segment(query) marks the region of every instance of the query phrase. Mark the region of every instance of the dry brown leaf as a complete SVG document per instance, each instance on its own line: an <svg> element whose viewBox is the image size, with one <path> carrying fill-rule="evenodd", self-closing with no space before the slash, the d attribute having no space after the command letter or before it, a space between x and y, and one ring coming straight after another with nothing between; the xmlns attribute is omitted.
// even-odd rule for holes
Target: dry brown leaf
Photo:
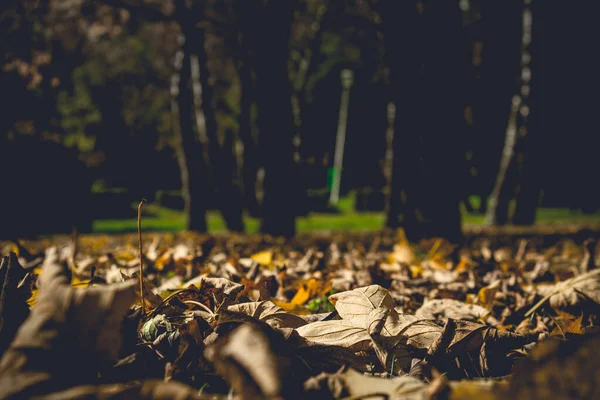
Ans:
<svg viewBox="0 0 600 400"><path fill-rule="evenodd" d="M464 380L453 382L449 382L450 389L449 400L500 400L504 398L504 394L509 386L508 380L486 379L479 379L475 380Z"/></svg>
<svg viewBox="0 0 600 400"><path fill-rule="evenodd" d="M321 321L308 324L296 329L297 333L302 337L311 342L324 345L341 346L356 351L360 351L367 350L370 346L370 337L367 331L364 327L357 327L352 321L340 320L332 321Z"/></svg>
<svg viewBox="0 0 600 400"><path fill-rule="evenodd" d="M585 329L582 325L583 319L583 313L578 317L574 316L570 314L559 310L558 313L559 317L555 319L556 325L554 329L550 334L550 336L557 336L559 335L565 337L566 333L581 335L585 333Z"/></svg>
<svg viewBox="0 0 600 400"><path fill-rule="evenodd" d="M422 305L415 313L415 317L432 320L439 319L444 321L449 318L456 319L462 319L472 321L485 320L489 314L488 310L480 306L466 303L452 299L437 299L435 300L431 300Z"/></svg>
<svg viewBox="0 0 600 400"><path fill-rule="evenodd" d="M408 376L389 378L383 378L365 375L352 369L345 372L339 372L335 374L321 374L308 380L303 387L310 393L313 391L336 398L349 397L359 399L364 399L417 400L425 399L427 385L418 379Z"/></svg>
<svg viewBox="0 0 600 400"><path fill-rule="evenodd" d="M148 400L227 400L231 396L223 395L206 395L198 394L198 391L187 385L177 382L165 382L157 380L148 380L141 383L94 385L75 386L75 387L41 396L35 396L35 399L44 400L74 400L89 399L108 400L125 399Z"/></svg>
<svg viewBox="0 0 600 400"><path fill-rule="evenodd" d="M433 321L419 318L415 316L403 314L399 314L394 310L390 310L383 330L384 334L380 335L371 335L372 342L377 356L385 369L392 373L399 370L408 371L411 362L414 349L427 349L436 341L442 332L442 328Z"/></svg>
<svg viewBox="0 0 600 400"><path fill-rule="evenodd" d="M600 373L600 357L597 357L597 352L600 345L600 336L596 335L573 336L575 337L567 341L552 339L546 340L536 345L530 355L516 367L510 383L510 389L504 394L503 398L540 400L547 399L567 400L572 399L600 399L600 385L598 385L598 377Z"/></svg>
<svg viewBox="0 0 600 400"><path fill-rule="evenodd" d="M143 286L144 298L145 306L150 309L154 309L162 303L163 299L157 294L152 290L153 286L145 277ZM121 273L124 281L135 283L135 292L137 303L141 304L139 281L139 273L135 272L130 276Z"/></svg>
<svg viewBox="0 0 600 400"><path fill-rule="evenodd" d="M2 258L0 265L0 354L3 353L15 336L17 330L25 320L29 314L29 308L26 301L28 295L29 287L24 287L19 290L19 284L22 280L26 280L27 273L19 263L15 253L10 253L10 255Z"/></svg>
<svg viewBox="0 0 600 400"><path fill-rule="evenodd" d="M227 336L206 349L205 356L214 363L218 373L226 379L241 398L250 399L279 398L287 393L294 393L297 387L290 379L290 361L285 352L285 343L282 337L276 335L274 331L267 333L255 324L243 324L235 329Z"/></svg>
<svg viewBox="0 0 600 400"><path fill-rule="evenodd" d="M288 313L270 301L263 301L259 302L252 302L236 304L227 307L227 311L237 313L243 313L262 321L277 329L284 328L298 328L306 324L306 321L298 316Z"/></svg>
<svg viewBox="0 0 600 400"><path fill-rule="evenodd" d="M600 305L600 269L597 269L553 285L541 285L537 287L537 292L544 297L532 310L538 307L548 300L552 308L560 309L572 306L577 306L583 303L592 302ZM532 313L531 309L528 313Z"/></svg>
<svg viewBox="0 0 600 400"><path fill-rule="evenodd" d="M350 321L356 326L366 328L370 325L369 316L373 310L381 307L387 309L394 309L394 302L391 296L387 290L378 285L372 285L360 288L335 294L329 297L330 302L334 305L340 316L346 321Z"/></svg>
<svg viewBox="0 0 600 400"><path fill-rule="evenodd" d="M120 329L124 314L132 304L135 295L133 282L103 287L77 289L70 286L66 270L53 258L46 261L39 279L40 287L37 304L21 327L12 343L0 362L0 397L5 398L16 395L29 398L32 394L40 395L87 383L96 379L98 364L115 360L120 349L121 337Z"/></svg>

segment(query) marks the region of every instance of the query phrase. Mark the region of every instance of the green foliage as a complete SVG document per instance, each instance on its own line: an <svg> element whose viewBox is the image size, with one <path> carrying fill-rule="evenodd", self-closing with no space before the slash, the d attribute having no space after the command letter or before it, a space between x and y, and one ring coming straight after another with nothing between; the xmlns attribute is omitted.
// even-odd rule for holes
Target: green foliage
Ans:
<svg viewBox="0 0 600 400"><path fill-rule="evenodd" d="M313 313L318 313L331 312L335 310L335 307L328 300L327 296L322 296L324 297L319 297L311 300L308 304L308 309Z"/></svg>
<svg viewBox="0 0 600 400"><path fill-rule="evenodd" d="M377 231L383 227L385 219L383 212L358 212L347 208L353 204L352 195L340 199L339 207L341 214L311 213L305 217L298 217L296 221L299 232L329 231ZM150 216L143 219L144 230L169 232L182 231L185 225L183 212L172 210L150 203L146 208ZM563 222L582 223L600 223L600 213L589 215L563 208L539 208L537 218L538 223L543 225ZM93 231L97 233L122 232L136 232L137 226L134 207L132 210L132 219L112 219L96 220L93 225ZM214 210L207 212L208 232L226 232L225 222L219 212ZM245 214L244 222L247 233L258 233L260 226L260 221ZM463 224L475 226L483 225L484 217L463 212Z"/></svg>

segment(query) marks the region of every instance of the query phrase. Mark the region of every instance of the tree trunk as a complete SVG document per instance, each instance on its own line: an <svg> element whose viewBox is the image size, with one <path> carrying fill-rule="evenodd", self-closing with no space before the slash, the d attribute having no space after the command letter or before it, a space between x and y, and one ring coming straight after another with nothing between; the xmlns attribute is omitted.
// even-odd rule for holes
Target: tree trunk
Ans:
<svg viewBox="0 0 600 400"><path fill-rule="evenodd" d="M479 181L485 187L481 188L483 209L486 210L487 197L493 190L503 155L503 145L506 141L512 99L519 89L519 79L522 31L523 0L505 0L501 1L481 1L481 37L482 43L480 73L479 82L476 86L473 104L473 126L478 141L475 154Z"/></svg>
<svg viewBox="0 0 600 400"><path fill-rule="evenodd" d="M234 52L240 81L240 114L238 118L239 124L239 137L243 146L243 153L241 167L242 182L244 203L250 215L254 217L260 217L261 213L260 206L256 194L257 175L260 166L256 134L253 130L252 113L252 107L254 103L255 91L250 54L251 46L251 39L245 33L247 26L245 4L234 2L234 10L238 24L236 47Z"/></svg>
<svg viewBox="0 0 600 400"><path fill-rule="evenodd" d="M207 232L205 192L206 184L203 177L207 175L202 173L202 161L200 156L203 152L195 132L193 123L194 119L192 107L193 103L192 90L190 86L191 69L190 62L189 44L186 44L186 38L182 33L179 39L180 47L175 56L174 71L171 81L171 99L172 123L176 139L176 153L181 175L182 193L186 218L186 229L199 232Z"/></svg>
<svg viewBox="0 0 600 400"><path fill-rule="evenodd" d="M532 225L535 221L536 213L539 202L541 187L541 179L540 172L542 160L540 152L540 142L544 129L543 123L544 75L543 71L544 45L544 28L546 4L543 0L534 0L530 8L531 28L531 34L530 57L525 59L530 61L530 68L522 73L523 87L521 94L525 106L522 110L522 125L519 130L520 136L520 179L518 192L515 201L515 211L513 217L513 224L518 225Z"/></svg>
<svg viewBox="0 0 600 400"><path fill-rule="evenodd" d="M537 24L532 24L533 10L530 5L522 10L522 25L521 87L519 95L514 98L508 126L506 133L505 145L496 182L490 200L490 206L486 215L486 225L501 225L511 222L520 225L530 225L534 223L541 188L538 175L539 164L538 143L542 127L542 73L541 69L542 12ZM515 210L511 218L510 214L510 204L515 198ZM544 7L536 1L536 10Z"/></svg>
<svg viewBox="0 0 600 400"><path fill-rule="evenodd" d="M380 14L382 18L387 61L390 68L390 78L392 86L392 97L395 104L394 135L392 142L393 159L391 169L391 181L386 226L392 228L402 227L409 232L416 232L418 228L418 218L414 204L418 203L416 189L418 185L417 178L420 167L419 146L418 118L414 112L413 102L419 95L423 80L419 50L422 33L421 16L417 9L416 2L410 1L402 2L387 0L380 3Z"/></svg>
<svg viewBox="0 0 600 400"><path fill-rule="evenodd" d="M485 225L503 225L509 222L509 209L514 190L514 183L516 179L514 156L517 137L517 115L520 104L520 99L515 98L508 120L508 125L506 130L505 141L499 169L489 201L489 205L486 211Z"/></svg>
<svg viewBox="0 0 600 400"><path fill-rule="evenodd" d="M251 216L260 217L260 207L256 195L256 183L259 166L259 158L256 138L252 131L252 114L251 112L255 90L249 61L247 55L238 61L238 67L241 86L241 91L239 123L239 135L244 147L243 157L242 174L245 202Z"/></svg>
<svg viewBox="0 0 600 400"><path fill-rule="evenodd" d="M386 49L389 55L396 111L391 197L387 222L390 227L402 226L411 240L440 236L456 242L462 239L459 203L462 195L455 181L457 176L465 175L460 170L464 153L464 132L463 119L464 99L460 96L463 77L463 64L467 62L461 51L462 28L460 11L456 2L434 2L426 3L385 1L386 9L381 13L384 24Z"/></svg>
<svg viewBox="0 0 600 400"><path fill-rule="evenodd" d="M245 231L242 216L242 200L239 188L236 187L235 172L236 165L233 156L233 148L227 145L233 146L233 141L227 141L221 146L218 139L218 127L214 108L212 104L213 92L209 80L209 71L207 67L208 58L205 47L205 33L204 29L189 26L190 31L193 35L194 53L190 58L194 93L194 101L197 126L204 148L206 163L209 167L206 173L210 173L210 188L214 190L219 207L227 226L230 231L240 232Z"/></svg>
<svg viewBox="0 0 600 400"><path fill-rule="evenodd" d="M246 9L250 17L244 25L244 35L249 38L249 43L254 52L254 64L256 76L256 100L258 111L259 146L264 168L264 193L261 232L268 234L289 237L295 235L295 217L297 210L297 186L295 176L295 164L293 158L293 146L294 124L291 100L292 89L288 73L289 41L295 1L282 1L270 0L265 3L247 1ZM257 25L266 28L258 30Z"/></svg>

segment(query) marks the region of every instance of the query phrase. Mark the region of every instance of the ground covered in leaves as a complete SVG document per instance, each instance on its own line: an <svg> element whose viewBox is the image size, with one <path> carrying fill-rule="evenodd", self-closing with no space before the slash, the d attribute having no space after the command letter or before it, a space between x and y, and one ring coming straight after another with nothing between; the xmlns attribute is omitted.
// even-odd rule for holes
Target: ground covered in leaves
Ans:
<svg viewBox="0 0 600 400"><path fill-rule="evenodd" d="M0 269L0 398L76 399L80 398L207 399L403 399L600 398L600 369L598 325L600 298L600 269L596 269L596 241L561 240L550 247L530 239L515 239L504 245L484 237L460 248L437 238L410 245L401 231L393 234L303 236L291 242L259 236L154 235L143 238L143 289L140 289L138 244L134 237L87 237L38 240L34 242L0 242L3 257Z"/></svg>

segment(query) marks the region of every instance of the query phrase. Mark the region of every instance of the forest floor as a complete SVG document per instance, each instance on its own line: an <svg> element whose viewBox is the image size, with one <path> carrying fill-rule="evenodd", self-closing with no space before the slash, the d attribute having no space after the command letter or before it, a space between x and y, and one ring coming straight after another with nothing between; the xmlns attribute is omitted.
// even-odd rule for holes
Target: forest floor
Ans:
<svg viewBox="0 0 600 400"><path fill-rule="evenodd" d="M287 241L259 235L200 235L182 232L143 234L143 288L140 292L138 237L133 233L110 235L51 236L30 241L0 242L0 254L5 255L0 268L0 398L105 398L294 399L409 399L600 398L600 358L595 356L600 342L600 274L597 242L598 232L589 225L565 224L530 228L467 228L465 242L460 248L438 238L410 244L402 232L309 232Z"/></svg>

